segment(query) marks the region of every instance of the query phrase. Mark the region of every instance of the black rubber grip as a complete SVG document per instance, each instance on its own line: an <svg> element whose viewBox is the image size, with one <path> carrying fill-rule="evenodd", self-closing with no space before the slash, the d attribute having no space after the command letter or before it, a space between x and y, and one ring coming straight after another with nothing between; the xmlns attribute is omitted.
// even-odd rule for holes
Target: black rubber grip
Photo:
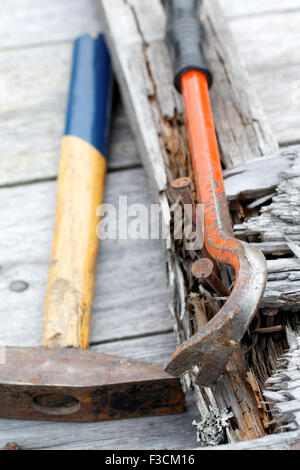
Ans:
<svg viewBox="0 0 300 470"><path fill-rule="evenodd" d="M204 38L204 31L198 15L198 0L164 0L167 13L167 23L166 40L170 53L172 61L174 74L174 85L180 93L180 83L182 75L191 70L197 70L202 72L206 76L209 88L212 83L212 74L207 64L202 50Z"/></svg>

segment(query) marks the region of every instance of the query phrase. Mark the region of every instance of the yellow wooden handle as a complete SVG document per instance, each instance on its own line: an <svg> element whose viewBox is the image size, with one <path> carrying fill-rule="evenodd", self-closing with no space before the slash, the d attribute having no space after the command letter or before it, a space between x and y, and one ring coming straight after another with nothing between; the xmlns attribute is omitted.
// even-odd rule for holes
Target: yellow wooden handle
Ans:
<svg viewBox="0 0 300 470"><path fill-rule="evenodd" d="M44 314L44 323L42 343L43 347L72 347L84 349L88 348L90 329L92 304L95 276L98 241L96 230L99 218L96 214L97 207L102 203L106 171L106 161L102 154L91 145L80 138L72 136L64 136L62 142L61 158L58 182L57 206L54 237L49 275L47 287Z"/></svg>

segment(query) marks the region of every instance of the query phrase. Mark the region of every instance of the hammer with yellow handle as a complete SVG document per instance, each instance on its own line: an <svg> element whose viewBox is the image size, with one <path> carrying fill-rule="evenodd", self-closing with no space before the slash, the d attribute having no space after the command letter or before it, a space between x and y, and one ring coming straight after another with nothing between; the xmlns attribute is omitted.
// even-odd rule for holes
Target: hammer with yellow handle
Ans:
<svg viewBox="0 0 300 470"><path fill-rule="evenodd" d="M96 214L98 206L102 203L107 165L105 158L108 136L112 97L113 77L108 52L102 35L94 39L89 34L75 40L72 72L69 95L65 134L62 140L61 156L59 173L55 229L50 270L47 287L44 316L43 347L73 347L85 349L89 346L90 325L98 243L96 227L99 220Z"/></svg>
<svg viewBox="0 0 300 470"><path fill-rule="evenodd" d="M104 354L94 350L83 350L88 348L98 243L96 228L98 223L97 208L102 203L106 170L105 158L112 97L112 72L108 52L102 35L92 38L87 34L75 41L66 128L62 143L59 176L55 230L46 295L42 347L37 348L19 347L7 347L5 353L5 363L0 365L0 417L83 422L166 414L182 412L184 408L184 397L179 380L164 372L163 365Z"/></svg>

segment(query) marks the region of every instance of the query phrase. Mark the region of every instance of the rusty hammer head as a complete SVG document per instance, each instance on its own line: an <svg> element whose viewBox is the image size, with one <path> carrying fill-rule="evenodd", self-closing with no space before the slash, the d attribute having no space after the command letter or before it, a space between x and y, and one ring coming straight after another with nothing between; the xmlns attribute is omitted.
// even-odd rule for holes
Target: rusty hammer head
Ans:
<svg viewBox="0 0 300 470"><path fill-rule="evenodd" d="M106 167L105 151L107 142L113 77L108 52L102 35L95 37L84 35L76 40L75 45L65 134L62 143L57 193L57 206L54 237L44 312L42 348L6 348L4 361L0 366L0 416L10 418L41 419L67 421L93 421L182 412L184 400L179 379L175 379L164 372L162 366L150 363L112 356L88 350L97 252L98 247L97 226L99 222L98 209L102 202Z"/></svg>
<svg viewBox="0 0 300 470"><path fill-rule="evenodd" d="M90 350L86 351L75 349L22 348L6 347L5 364L0 365L0 416L6 418L16 418L42 420L73 421L83 422L177 413L183 412L184 402L180 381L164 372L161 365L113 356Z"/></svg>

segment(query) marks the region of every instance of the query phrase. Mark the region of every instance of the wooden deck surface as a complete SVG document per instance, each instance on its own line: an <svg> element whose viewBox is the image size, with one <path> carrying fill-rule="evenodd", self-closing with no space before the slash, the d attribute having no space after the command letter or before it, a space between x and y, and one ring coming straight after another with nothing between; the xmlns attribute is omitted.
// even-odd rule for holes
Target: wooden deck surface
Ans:
<svg viewBox="0 0 300 470"><path fill-rule="evenodd" d="M83 33L102 30L97 0L53 0L47 3L36 0L7 0L2 6L0 21L0 131L3 155L0 161L0 210L2 222L0 236L0 342L9 345L37 346L40 342L43 304L52 237L55 206L55 188L61 136L63 131L73 38ZM168 292L164 270L164 261L159 241L107 241L101 242L98 265L91 340L92 347L105 352L164 362L173 351L175 346L168 309ZM300 0L276 1L258 1L220 0L273 130L282 146L300 142L299 116L300 94L299 44L300 40ZM191 448L196 445L195 432L191 422L199 417L192 400L187 398L187 413L182 415L79 425L0 420L0 448L13 439L25 449L36 448L161 449ZM109 154L109 173L107 181L106 202L117 201L118 195L127 195L129 202L150 203L147 182L121 102L115 102Z"/></svg>

